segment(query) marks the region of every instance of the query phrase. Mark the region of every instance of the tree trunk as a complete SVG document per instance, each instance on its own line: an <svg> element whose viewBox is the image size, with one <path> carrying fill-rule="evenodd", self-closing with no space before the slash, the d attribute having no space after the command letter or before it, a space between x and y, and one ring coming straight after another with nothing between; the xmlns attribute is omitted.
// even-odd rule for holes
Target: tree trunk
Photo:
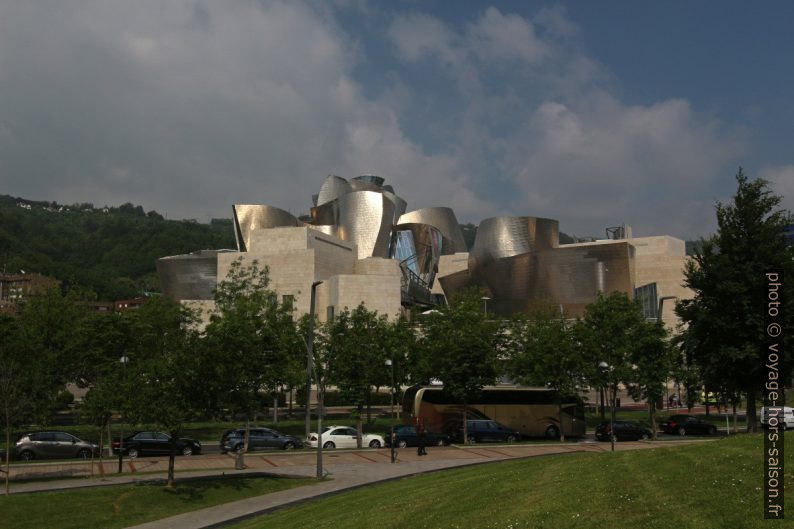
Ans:
<svg viewBox="0 0 794 529"><path fill-rule="evenodd" d="M277 425L278 419L278 393L274 393L273 402L273 423Z"/></svg>
<svg viewBox="0 0 794 529"><path fill-rule="evenodd" d="M467 401L468 400L464 399L463 414L463 441L465 445L469 443L468 435L467 420Z"/></svg>
<svg viewBox="0 0 794 529"><path fill-rule="evenodd" d="M243 451L247 453L248 451L249 442L250 428L250 420L246 418L246 424L244 440L244 447Z"/></svg>
<svg viewBox="0 0 794 529"><path fill-rule="evenodd" d="M293 415L293 396L294 388L290 385L288 392L289 397L288 408L288 414L287 414L289 419L292 419Z"/></svg>
<svg viewBox="0 0 794 529"><path fill-rule="evenodd" d="M563 427L563 417L561 397L558 403L558 417L560 437L560 441L564 443L565 439Z"/></svg>
<svg viewBox="0 0 794 529"><path fill-rule="evenodd" d="M112 460L112 435L111 426L112 416L108 421L107 427L108 433L108 439L109 447L108 458Z"/></svg>
<svg viewBox="0 0 794 529"><path fill-rule="evenodd" d="M733 430L735 434L737 432L738 424L737 409L737 405L734 403L732 407L733 421Z"/></svg>
<svg viewBox="0 0 794 529"><path fill-rule="evenodd" d="M611 389L611 404L610 427L610 431L611 451L614 451L615 443L616 436L614 431L615 411L617 389L617 385L614 385Z"/></svg>
<svg viewBox="0 0 794 529"><path fill-rule="evenodd" d="M747 403L746 407L747 427L747 431L757 432L758 430L756 410L756 396L754 390L747 391Z"/></svg>
<svg viewBox="0 0 794 529"><path fill-rule="evenodd" d="M6 443L7 451L6 449L5 474L5 494L8 496L10 493L10 459L11 447L10 443L11 433L9 411L8 407L6 405L5 413L6 419L5 423L6 437Z"/></svg>
<svg viewBox="0 0 794 529"><path fill-rule="evenodd" d="M368 425L372 424L371 409L371 392L369 391L368 390L366 398L367 406L367 423Z"/></svg>
<svg viewBox="0 0 794 529"><path fill-rule="evenodd" d="M362 449L362 440L363 418L363 406L360 402L357 406L357 412L358 410L357 417L357 448Z"/></svg>
<svg viewBox="0 0 794 529"><path fill-rule="evenodd" d="M99 447L99 461L100 475L104 475L103 462L103 453L104 445L103 440L104 428L103 424L99 429L100 434Z"/></svg>
<svg viewBox="0 0 794 529"><path fill-rule="evenodd" d="M168 467L167 488L173 488L174 480L174 476L176 448L177 438L178 432L174 431L171 431L171 437L169 459Z"/></svg>
<svg viewBox="0 0 794 529"><path fill-rule="evenodd" d="M650 419L651 425L652 439L655 440L657 439L657 434L656 413L656 409L655 402L651 401L649 404Z"/></svg>

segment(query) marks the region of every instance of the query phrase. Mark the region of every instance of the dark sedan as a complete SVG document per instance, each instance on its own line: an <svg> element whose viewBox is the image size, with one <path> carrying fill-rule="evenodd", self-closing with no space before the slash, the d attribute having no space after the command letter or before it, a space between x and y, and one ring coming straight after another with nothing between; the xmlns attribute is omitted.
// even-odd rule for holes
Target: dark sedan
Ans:
<svg viewBox="0 0 794 529"><path fill-rule="evenodd" d="M653 433L650 430L638 424L627 421L614 421L614 436L617 441L631 440L650 439ZM598 441L609 441L611 437L610 421L606 421L598 424L595 430L595 436Z"/></svg>
<svg viewBox="0 0 794 529"><path fill-rule="evenodd" d="M173 448L171 435L161 432L144 431L137 432L123 439L123 443L120 448L120 444L118 440L112 442L112 448L114 453L118 453L121 448L122 452L132 458L145 455L170 455ZM198 440L186 438L180 438L175 441L175 453L186 456L201 454L201 444Z"/></svg>
<svg viewBox="0 0 794 529"><path fill-rule="evenodd" d="M714 435L718 432L716 426L695 416L689 415L673 415L661 424L662 430L666 433L683 436L695 434L708 435Z"/></svg>
<svg viewBox="0 0 794 529"><path fill-rule="evenodd" d="M492 420L467 420L468 431L466 440L469 444L483 442L504 442L511 443L520 440L521 436L520 432ZM461 427L457 436L459 440L463 440L463 428Z"/></svg>
<svg viewBox="0 0 794 529"><path fill-rule="evenodd" d="M266 428L257 427L249 429L249 438L248 451L275 449L289 450L303 447L303 442L299 439L293 436L283 434L277 431ZM227 430L223 435L220 444L220 448L222 453L241 451L244 447L245 433L244 427L239 429Z"/></svg>
<svg viewBox="0 0 794 529"><path fill-rule="evenodd" d="M416 427L412 425L400 425L394 427L395 442L396 446L402 448L410 446L419 446L419 437L417 434ZM425 434L425 446L445 446L451 444L451 439L447 434L428 431ZM391 432L389 431L383 434L386 446L391 446L390 438Z"/></svg>

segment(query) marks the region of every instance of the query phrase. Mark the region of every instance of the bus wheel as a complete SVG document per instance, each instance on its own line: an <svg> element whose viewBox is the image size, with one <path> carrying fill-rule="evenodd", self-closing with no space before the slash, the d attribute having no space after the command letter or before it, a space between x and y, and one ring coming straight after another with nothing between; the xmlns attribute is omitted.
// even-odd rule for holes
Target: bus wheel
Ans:
<svg viewBox="0 0 794 529"><path fill-rule="evenodd" d="M513 443L516 441L516 437L514 435L510 435L506 438L506 442L509 443Z"/></svg>
<svg viewBox="0 0 794 529"><path fill-rule="evenodd" d="M553 439L559 439L559 436L560 437L558 428L556 426L552 425L547 428L545 432L545 437L550 440Z"/></svg>
<svg viewBox="0 0 794 529"><path fill-rule="evenodd" d="M475 437L470 435L469 437L468 435L467 442L469 444L476 444L476 440Z"/></svg>

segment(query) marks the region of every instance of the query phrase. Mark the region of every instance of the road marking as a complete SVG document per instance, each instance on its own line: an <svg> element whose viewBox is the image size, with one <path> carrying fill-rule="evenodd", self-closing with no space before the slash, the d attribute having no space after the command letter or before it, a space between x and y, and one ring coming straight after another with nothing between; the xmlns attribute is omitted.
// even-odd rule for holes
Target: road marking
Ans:
<svg viewBox="0 0 794 529"><path fill-rule="evenodd" d="M515 457L510 454L508 454L504 452L499 451L495 449L483 448L480 449L482 450L486 450L499 454L503 456L510 457Z"/></svg>
<svg viewBox="0 0 794 529"><path fill-rule="evenodd" d="M268 459L263 456L260 456L261 459L267 463L275 467L279 466L278 465L272 461Z"/></svg>
<svg viewBox="0 0 794 529"><path fill-rule="evenodd" d="M482 454L468 448L462 450L466 451L464 452L471 453L484 457L491 458L492 456L487 455L489 454Z"/></svg>
<svg viewBox="0 0 794 529"><path fill-rule="evenodd" d="M357 456L374 463L378 463L377 462L376 460L359 453L355 453Z"/></svg>

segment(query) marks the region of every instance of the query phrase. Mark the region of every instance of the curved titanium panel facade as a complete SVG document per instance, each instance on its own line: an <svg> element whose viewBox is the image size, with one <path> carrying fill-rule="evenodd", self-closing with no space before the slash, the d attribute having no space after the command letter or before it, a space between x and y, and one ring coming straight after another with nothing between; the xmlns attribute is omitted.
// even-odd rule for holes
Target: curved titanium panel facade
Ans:
<svg viewBox="0 0 794 529"><path fill-rule="evenodd" d="M461 230L455 215L451 208L443 207L430 207L409 212L402 215L398 220L397 224L426 224L437 228L442 234L451 244L447 244L442 250L442 255L449 255L459 252L465 252L467 249Z"/></svg>
<svg viewBox="0 0 794 529"><path fill-rule="evenodd" d="M607 293L617 290L633 294L633 248L626 242L612 244L592 245L568 248L564 247L538 252L529 252L508 257L498 258L478 266L472 273L473 278L485 284L493 294L493 301L489 302L495 313L508 314L519 312L529 312L540 303L548 303L563 306L567 317L581 316L586 305L594 301L598 291Z"/></svg>
<svg viewBox="0 0 794 529"><path fill-rule="evenodd" d="M461 271L446 275L438 278L445 295L448 299L450 299L465 289L480 285L470 277L469 270L461 270ZM493 293L489 293L489 297L493 297Z"/></svg>
<svg viewBox="0 0 794 529"><path fill-rule="evenodd" d="M245 252L250 245L252 231L256 229L282 227L297 227L303 224L297 218L288 212L279 208L263 205L233 205L234 220L235 228L235 234L239 251Z"/></svg>
<svg viewBox="0 0 794 529"><path fill-rule="evenodd" d="M356 243L359 258L374 257L388 258L394 210L394 204L380 192L368 191L360 191L347 194L338 199L338 221L337 236L343 240Z"/></svg>
<svg viewBox="0 0 794 529"><path fill-rule="evenodd" d="M384 190L382 192L385 197L391 201L394 206L393 224L398 224L398 220L405 212L407 206L407 202L403 199L392 192Z"/></svg>
<svg viewBox="0 0 794 529"><path fill-rule="evenodd" d="M217 254L224 250L203 250L193 253L161 258L156 261L156 267L162 288L165 295L176 300L213 300L213 291L217 282Z"/></svg>
<svg viewBox="0 0 794 529"><path fill-rule="evenodd" d="M535 252L549 250L558 246L558 224L556 220L532 217L516 217L506 216L486 219L481 222L477 230L475 241L469 256L470 268L475 268L500 258L509 257L529 252Z"/></svg>
<svg viewBox="0 0 794 529"><path fill-rule="evenodd" d="M349 182L344 178L334 175L328 175L324 181L317 197L316 206L320 206L336 199L343 195L352 191L352 188Z"/></svg>

